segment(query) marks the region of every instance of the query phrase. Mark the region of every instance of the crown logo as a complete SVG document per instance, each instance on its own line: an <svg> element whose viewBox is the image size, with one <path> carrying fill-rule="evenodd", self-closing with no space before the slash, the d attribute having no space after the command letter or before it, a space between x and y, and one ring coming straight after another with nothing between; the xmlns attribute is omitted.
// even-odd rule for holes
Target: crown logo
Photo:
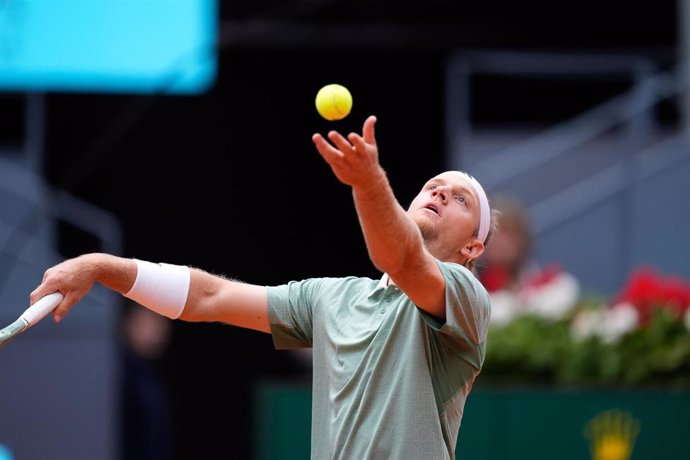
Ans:
<svg viewBox="0 0 690 460"><path fill-rule="evenodd" d="M628 413L615 409L600 412L585 425L585 437L589 440L591 456L593 460L629 460L633 450L635 441L639 432L640 426L639 422Z"/></svg>

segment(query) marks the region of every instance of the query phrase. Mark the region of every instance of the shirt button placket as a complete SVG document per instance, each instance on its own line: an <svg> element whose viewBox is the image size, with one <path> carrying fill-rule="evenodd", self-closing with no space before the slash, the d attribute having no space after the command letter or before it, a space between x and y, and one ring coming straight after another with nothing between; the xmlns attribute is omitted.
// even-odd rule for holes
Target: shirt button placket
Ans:
<svg viewBox="0 0 690 460"><path fill-rule="evenodd" d="M384 302L381 306L380 311L381 314L384 314L386 311L386 305L384 304L390 304L390 303L392 300L390 295L388 295L384 297Z"/></svg>

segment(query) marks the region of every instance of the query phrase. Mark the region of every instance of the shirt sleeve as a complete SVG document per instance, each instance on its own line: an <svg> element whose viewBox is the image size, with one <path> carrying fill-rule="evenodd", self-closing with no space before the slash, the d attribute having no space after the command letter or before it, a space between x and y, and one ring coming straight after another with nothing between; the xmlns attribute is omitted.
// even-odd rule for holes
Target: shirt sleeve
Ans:
<svg viewBox="0 0 690 460"><path fill-rule="evenodd" d="M460 349L472 348L485 343L488 332L491 309L490 298L485 288L472 272L459 264L436 261L445 279L445 307L446 319L443 321L420 310L428 325L445 337L447 344L453 348Z"/></svg>
<svg viewBox="0 0 690 460"><path fill-rule="evenodd" d="M304 280L302 281L292 281L284 285L267 287L269 321L275 349L307 348L312 346L313 336L313 303L311 298L316 280Z"/></svg>

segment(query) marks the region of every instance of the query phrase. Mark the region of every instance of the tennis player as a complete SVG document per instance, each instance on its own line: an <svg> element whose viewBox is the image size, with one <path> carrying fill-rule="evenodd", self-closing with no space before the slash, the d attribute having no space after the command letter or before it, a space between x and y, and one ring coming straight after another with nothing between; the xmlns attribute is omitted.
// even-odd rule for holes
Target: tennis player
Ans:
<svg viewBox="0 0 690 460"><path fill-rule="evenodd" d="M372 115L364 121L362 133L314 135L312 141L339 181L350 187L371 261L382 273L380 280L354 276L339 278L312 278L275 286L253 285L215 275L196 268L124 258L102 253L84 254L47 269L41 284L31 293L31 301L58 290L65 296L53 315L58 322L98 282L166 317L194 322L222 322L271 334L276 348L313 347L313 391L311 445L311 459L453 459L465 402L482 367L490 315L490 298L472 270L492 233L492 211L482 186L465 172L446 171L428 180L406 211L399 205L379 161L375 133L376 118Z"/></svg>

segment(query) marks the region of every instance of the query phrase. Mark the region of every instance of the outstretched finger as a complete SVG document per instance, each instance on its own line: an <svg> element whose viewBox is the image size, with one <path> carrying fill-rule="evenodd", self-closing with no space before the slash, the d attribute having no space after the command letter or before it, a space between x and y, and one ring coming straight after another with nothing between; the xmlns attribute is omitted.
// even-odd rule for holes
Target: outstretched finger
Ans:
<svg viewBox="0 0 690 460"><path fill-rule="evenodd" d="M321 135L317 133L312 136L312 140L314 143L319 153L329 164L333 161L343 158L343 154L339 150L335 148Z"/></svg>
<svg viewBox="0 0 690 460"><path fill-rule="evenodd" d="M365 120L363 127L363 137L366 143L371 144L376 144L375 135L375 125L377 121L376 116L372 115Z"/></svg>
<svg viewBox="0 0 690 460"><path fill-rule="evenodd" d="M354 145L357 152L365 155L368 150L366 145L376 146L374 127L376 121L376 117L372 115L367 118L363 126L363 131L362 135L353 132L348 135L348 140Z"/></svg>
<svg viewBox="0 0 690 460"><path fill-rule="evenodd" d="M349 141L354 147L354 151L361 155L365 155L367 151L366 146L367 143L363 137L356 133L351 133L347 136Z"/></svg>
<svg viewBox="0 0 690 460"><path fill-rule="evenodd" d="M328 137L335 146L343 155L347 155L352 153L354 149L353 145L344 137L340 133L336 131L331 131L328 133Z"/></svg>

